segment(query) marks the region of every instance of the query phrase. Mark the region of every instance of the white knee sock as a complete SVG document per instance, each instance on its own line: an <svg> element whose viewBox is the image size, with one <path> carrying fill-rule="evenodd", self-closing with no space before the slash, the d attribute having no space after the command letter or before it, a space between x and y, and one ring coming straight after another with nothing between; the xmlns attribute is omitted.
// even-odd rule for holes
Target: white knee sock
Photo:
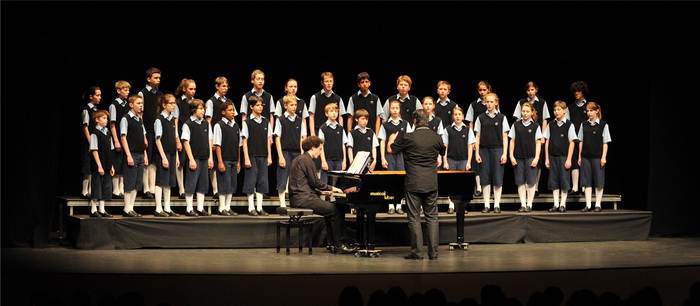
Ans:
<svg viewBox="0 0 700 306"><path fill-rule="evenodd" d="M225 209L229 211L231 210L231 207L230 207L232 199L232 194L227 194L226 196L226 200Z"/></svg>
<svg viewBox="0 0 700 306"><path fill-rule="evenodd" d="M82 184L82 190L81 194L84 196L90 195L91 176L89 175L83 175Z"/></svg>
<svg viewBox="0 0 700 306"><path fill-rule="evenodd" d="M155 186L155 197L156 207L155 211L157 212L161 212L163 211L162 202L163 191L162 187L159 186Z"/></svg>
<svg viewBox="0 0 700 306"><path fill-rule="evenodd" d="M584 195L585 193L586 204L586 208L590 209L591 207L591 199L592 187L583 187Z"/></svg>
<svg viewBox="0 0 700 306"><path fill-rule="evenodd" d="M105 210L105 202L104 200L100 200L99 203L99 209L98 211L102 213L103 213L107 212Z"/></svg>
<svg viewBox="0 0 700 306"><path fill-rule="evenodd" d="M255 195L256 195L256 199L257 209L258 211L262 211L263 194L258 192L256 192Z"/></svg>
<svg viewBox="0 0 700 306"><path fill-rule="evenodd" d="M494 189L494 208L497 207L501 208L500 207L500 201L502 193L502 186L495 186Z"/></svg>
<svg viewBox="0 0 700 306"><path fill-rule="evenodd" d="M527 187L527 206L531 208L532 208L534 198L536 189L536 185L526 185Z"/></svg>
<svg viewBox="0 0 700 306"><path fill-rule="evenodd" d="M389 210L394 209L395 209L395 204L388 204L388 206Z"/></svg>
<svg viewBox="0 0 700 306"><path fill-rule="evenodd" d="M601 205L603 193L604 188L596 188L596 207L601 207Z"/></svg>
<svg viewBox="0 0 700 306"><path fill-rule="evenodd" d="M199 211L203 211L204 209L204 200L205 194L200 192L197 192L197 210Z"/></svg>
<svg viewBox="0 0 700 306"><path fill-rule="evenodd" d="M566 201L568 193L568 190L563 190L561 191L561 195L560 206L566 208Z"/></svg>
<svg viewBox="0 0 700 306"><path fill-rule="evenodd" d="M490 199L491 189L491 185L485 185L487 186L483 186L483 196L485 207L490 209L490 203L489 205Z"/></svg>
<svg viewBox="0 0 700 306"><path fill-rule="evenodd" d="M480 177L481 176L477 175L475 177L476 190L478 191L482 191L482 187L480 183Z"/></svg>
<svg viewBox="0 0 700 306"><path fill-rule="evenodd" d="M255 194L253 193L247 195L248 204L249 208L248 209L249 211L253 211L255 210L254 199Z"/></svg>
<svg viewBox="0 0 700 306"><path fill-rule="evenodd" d="M560 191L559 189L555 189L554 191L553 189L553 207L558 208L560 204L559 203L559 196Z"/></svg>
<svg viewBox="0 0 700 306"><path fill-rule="evenodd" d="M91 208L91 213L93 213L97 211L97 201L96 199L92 199L90 200Z"/></svg>
<svg viewBox="0 0 700 306"><path fill-rule="evenodd" d="M527 186L524 184L522 184L517 186L518 195L521 203L521 207L523 207L523 209L526 205L527 191Z"/></svg>
<svg viewBox="0 0 700 306"><path fill-rule="evenodd" d="M579 191L579 169L575 169L571 171L572 187L572 191Z"/></svg>
<svg viewBox="0 0 700 306"><path fill-rule="evenodd" d="M192 194L185 194L186 206L186 211L188 212L193 211L193 199L194 195Z"/></svg>
<svg viewBox="0 0 700 306"><path fill-rule="evenodd" d="M226 210L226 198L227 196L223 194L219 194L219 212L222 212Z"/></svg>
<svg viewBox="0 0 700 306"><path fill-rule="evenodd" d="M181 165L181 167L176 169L176 178L178 186L179 195L181 195L185 193L184 184L184 169Z"/></svg>
<svg viewBox="0 0 700 306"><path fill-rule="evenodd" d="M213 169L209 171L210 179L210 183L212 187L213 194L218 194L218 186L216 174L217 169Z"/></svg>
<svg viewBox="0 0 700 306"><path fill-rule="evenodd" d="M280 207L286 207L285 195L285 191L283 190L279 190L278 192Z"/></svg>
<svg viewBox="0 0 700 306"><path fill-rule="evenodd" d="M172 211L170 206L171 200L171 187L167 186L169 187L162 187L163 200L164 204L164 210L168 212L170 212Z"/></svg>
<svg viewBox="0 0 700 306"><path fill-rule="evenodd" d="M112 194L115 195L120 195L119 184L119 176L116 175L112 177Z"/></svg>

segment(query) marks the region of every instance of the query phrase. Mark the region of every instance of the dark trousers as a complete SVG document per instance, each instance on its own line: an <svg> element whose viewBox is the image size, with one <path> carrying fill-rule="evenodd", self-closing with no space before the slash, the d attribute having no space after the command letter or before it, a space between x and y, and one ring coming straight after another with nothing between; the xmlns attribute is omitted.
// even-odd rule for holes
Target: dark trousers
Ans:
<svg viewBox="0 0 700 306"><path fill-rule="evenodd" d="M326 220L329 243L337 246L345 240L345 230L344 217L345 209L344 205L338 205L319 199L315 199L304 202L299 206L302 208L312 209L314 213L323 216Z"/></svg>
<svg viewBox="0 0 700 306"><path fill-rule="evenodd" d="M411 246L411 250L412 254L419 257L423 257L423 235L421 227L420 211L422 206L426 222L426 227L428 250L429 257L438 257L437 249L439 242L439 234L438 211L436 201L438 194L438 190L426 193L417 193L406 191L405 196L406 202L408 209L407 215L410 234Z"/></svg>

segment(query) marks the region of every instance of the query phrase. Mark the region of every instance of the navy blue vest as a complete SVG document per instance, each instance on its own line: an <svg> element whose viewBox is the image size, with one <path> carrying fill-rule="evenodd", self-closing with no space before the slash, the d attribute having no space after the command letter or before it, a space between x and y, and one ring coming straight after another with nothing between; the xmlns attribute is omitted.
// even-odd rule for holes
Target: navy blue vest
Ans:
<svg viewBox="0 0 700 306"><path fill-rule="evenodd" d="M503 113L497 113L493 119L485 113L478 116L478 120L480 121L480 132L479 147L503 147L503 139L502 134L503 129L502 125L504 117Z"/></svg>
<svg viewBox="0 0 700 306"><path fill-rule="evenodd" d="M164 94L162 92L156 89L156 93L155 94L145 88L140 91L143 96L144 103L143 108L143 117L144 125L146 129L147 133L154 133L154 123L158 115L157 112L158 99Z"/></svg>
<svg viewBox="0 0 700 306"><path fill-rule="evenodd" d="M280 116L278 123L280 123L282 132L282 137L280 142L283 150L295 150L300 151L301 131L301 126L303 121L300 116L296 116L293 122L288 119L285 115Z"/></svg>
<svg viewBox="0 0 700 306"><path fill-rule="evenodd" d="M364 109L369 112L368 125L369 127L374 128L376 125L377 117L377 105L381 102L379 98L376 94L370 93L365 97L359 92L354 95L351 98L353 102L353 108L355 111L360 109Z"/></svg>
<svg viewBox="0 0 700 306"><path fill-rule="evenodd" d="M333 92L330 97L325 96L325 91L322 90L314 95L315 96L316 106L314 110L308 110L314 113L314 119L315 129L320 129L321 126L324 125L328 118L325 114L325 106L330 103L336 103L340 109L340 105L341 97Z"/></svg>
<svg viewBox="0 0 700 306"><path fill-rule="evenodd" d="M448 135L449 145L448 154L448 158L456 160L466 160L468 157L468 147L469 127L463 123L461 131L456 130L454 126L451 125L445 129Z"/></svg>
<svg viewBox="0 0 700 306"><path fill-rule="evenodd" d="M581 126L583 131L583 140L584 144L582 148L581 155L583 157L594 158L598 158L602 157L603 149L603 133L604 129L607 124L604 120L599 120L599 124L591 126L589 122L583 122Z"/></svg>
<svg viewBox="0 0 700 306"><path fill-rule="evenodd" d="M516 122L513 126L516 136L515 141L514 156L517 158L534 158L536 151L536 144L540 144L535 141L536 130L539 126L536 122L532 121L528 126L524 126L523 122L522 120Z"/></svg>
<svg viewBox="0 0 700 306"><path fill-rule="evenodd" d="M441 104L439 100L435 102L435 107L434 112L436 116L440 118L442 122L445 126L453 123L452 117L452 113L454 109L454 108L458 106L456 102L450 100L448 104L444 106L442 105Z"/></svg>
<svg viewBox="0 0 700 306"><path fill-rule="evenodd" d="M112 167L112 154L111 150L112 140L111 135L108 134L106 135L100 131L96 130L93 134L97 136L98 142L98 153L102 167L106 174L108 174ZM91 172L97 172L98 168L93 156L90 153L91 157L90 159L91 163Z"/></svg>
<svg viewBox="0 0 700 306"><path fill-rule="evenodd" d="M190 133L189 142L193 157L201 160L209 158L209 123L205 120L200 124L196 123L189 119L185 124L189 127Z"/></svg>
<svg viewBox="0 0 700 306"><path fill-rule="evenodd" d="M267 118L263 117L261 123L258 123L251 119L249 116L246 120L248 131L248 138L247 142L248 150L248 155L251 157L267 157L268 153L267 149L269 122Z"/></svg>
<svg viewBox="0 0 700 306"><path fill-rule="evenodd" d="M137 120L133 118L128 114L124 116L127 120L127 141L131 152L143 154L146 147L144 140L144 136L143 131L144 128L142 120Z"/></svg>
<svg viewBox="0 0 700 306"><path fill-rule="evenodd" d="M171 120L169 120L161 114L158 116L157 120L159 120L161 124L162 130L162 134L160 138L161 144L163 148L164 153L169 154L176 152L176 142L175 129L174 118Z"/></svg>
<svg viewBox="0 0 700 306"><path fill-rule="evenodd" d="M568 132L572 124L572 121L568 120L560 127L555 121L548 125L550 135L549 142L549 154L552 156L567 156L568 152L569 146Z"/></svg>
<svg viewBox="0 0 700 306"><path fill-rule="evenodd" d="M372 143L373 145L373 139L374 131L370 128L366 128L365 134L361 132L357 129L353 129L351 132L353 139L353 152L355 155L360 151L366 151L371 152L373 148Z"/></svg>
<svg viewBox="0 0 700 306"><path fill-rule="evenodd" d="M326 160L335 161L339 161L343 159L343 145L342 141L344 132L342 126L338 125L334 129L329 126L325 124L319 129L323 132L324 138L324 151Z"/></svg>
<svg viewBox="0 0 700 306"><path fill-rule="evenodd" d="M221 147L222 160L227 161L238 161L238 152L240 144L239 142L240 136L240 130L238 127L238 125L230 126L221 120L217 123L221 130Z"/></svg>

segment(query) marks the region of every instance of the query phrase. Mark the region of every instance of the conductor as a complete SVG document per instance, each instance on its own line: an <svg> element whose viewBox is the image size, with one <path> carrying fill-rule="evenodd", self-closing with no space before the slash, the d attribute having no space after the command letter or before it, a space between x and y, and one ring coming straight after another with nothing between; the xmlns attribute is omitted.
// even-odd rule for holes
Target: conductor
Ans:
<svg viewBox="0 0 700 306"><path fill-rule="evenodd" d="M406 171L405 182L405 197L408 209L407 215L411 244L411 253L403 258L411 260L423 260L423 238L421 229L420 214L421 206L425 215L427 231L428 256L430 260L436 260L438 256L437 250L439 239L438 209L436 203L438 191L437 155L445 155L445 148L441 137L429 127L429 113L421 108L413 112L412 116L416 129L412 132L399 135L395 133L390 136L387 145L388 152L393 153L404 152L404 163Z"/></svg>
<svg viewBox="0 0 700 306"><path fill-rule="evenodd" d="M302 148L305 153L295 158L291 163L289 181L289 194L291 207L312 209L314 213L325 217L326 219L329 248L333 253L353 253L355 249L342 242L342 236L344 223L340 216L345 211L338 209L336 205L321 199L319 195L323 194L330 196L333 192L342 193L341 189L327 184L318 178L314 159L318 158L322 152L321 146L323 142L318 136L309 136L302 141Z"/></svg>

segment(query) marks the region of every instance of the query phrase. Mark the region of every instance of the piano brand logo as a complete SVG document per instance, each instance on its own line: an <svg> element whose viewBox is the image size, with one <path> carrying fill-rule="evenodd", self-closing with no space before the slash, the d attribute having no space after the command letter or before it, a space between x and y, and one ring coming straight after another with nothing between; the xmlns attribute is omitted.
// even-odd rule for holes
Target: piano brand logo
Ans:
<svg viewBox="0 0 700 306"><path fill-rule="evenodd" d="M374 192L370 192L370 196L375 197L381 197L385 200L394 200L395 197L390 195L388 195L387 196L386 191L380 191L382 192L376 191Z"/></svg>

